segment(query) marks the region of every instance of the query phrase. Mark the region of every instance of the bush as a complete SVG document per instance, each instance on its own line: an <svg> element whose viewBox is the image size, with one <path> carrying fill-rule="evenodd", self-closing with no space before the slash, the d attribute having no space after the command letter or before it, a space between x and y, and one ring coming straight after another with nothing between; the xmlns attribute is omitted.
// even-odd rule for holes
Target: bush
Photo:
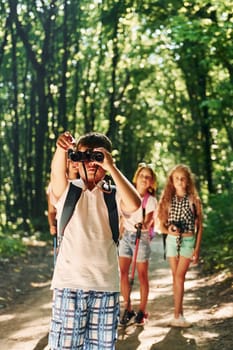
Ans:
<svg viewBox="0 0 233 350"><path fill-rule="evenodd" d="M26 252L26 248L22 241L20 237L15 237L3 236L1 233L0 236L0 256L3 258L8 258L17 255L22 254Z"/></svg>
<svg viewBox="0 0 233 350"><path fill-rule="evenodd" d="M208 202L204 209L204 226L202 246L202 250L201 254L204 259L204 269L205 269L211 272L223 269L228 269L233 270L233 233L232 196L229 192L209 196Z"/></svg>

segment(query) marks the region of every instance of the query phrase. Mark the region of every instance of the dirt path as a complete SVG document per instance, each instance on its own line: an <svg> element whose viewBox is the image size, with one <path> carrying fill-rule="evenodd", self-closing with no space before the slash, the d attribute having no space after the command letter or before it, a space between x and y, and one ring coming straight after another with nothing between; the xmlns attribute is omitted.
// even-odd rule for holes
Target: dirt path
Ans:
<svg viewBox="0 0 233 350"><path fill-rule="evenodd" d="M137 327L133 329L131 334L122 334L119 331L119 339L117 345L117 350L182 350L193 349L213 350L217 349L228 350L232 349L233 309L233 300L232 277L227 279L225 274L221 274L209 277L200 277L199 267L193 267L188 271L186 280L185 289L184 309L186 318L193 323L193 327L188 329L177 329L168 327L168 323L172 316L173 307L171 277L167 262L163 258L163 250L161 237L157 237L152 243L152 249L153 251L150 264L150 293L148 305L149 320L143 329ZM135 290L132 294L135 307L139 302L138 286L136 283Z"/></svg>
<svg viewBox="0 0 233 350"><path fill-rule="evenodd" d="M152 253L150 267L150 293L148 305L149 319L147 324L143 327L128 327L125 332L120 328L116 350L180 350L193 349L212 350L218 349L227 350L232 350L233 308L232 277L224 273L206 277L201 276L198 267L192 267L187 274L184 305L186 318L193 323L193 327L188 329L177 329L168 327L168 322L172 316L172 294L171 277L167 262L163 260L162 238L158 237L152 241ZM0 316L0 350L47 350L47 336L51 310L51 292L49 288L53 264L52 249L48 247L37 247L30 247L30 254L24 262L7 262L0 266ZM137 279L136 276L131 299L136 310L139 302L139 296Z"/></svg>

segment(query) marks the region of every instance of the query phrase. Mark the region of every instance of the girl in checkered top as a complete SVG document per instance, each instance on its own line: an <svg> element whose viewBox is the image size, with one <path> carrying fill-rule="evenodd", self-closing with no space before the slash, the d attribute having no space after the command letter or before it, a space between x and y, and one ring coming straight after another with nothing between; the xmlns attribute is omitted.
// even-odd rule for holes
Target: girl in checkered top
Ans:
<svg viewBox="0 0 233 350"><path fill-rule="evenodd" d="M159 202L158 211L158 216L161 232L167 234L166 245L166 256L168 257L173 279L174 307L174 317L170 324L175 327L190 327L191 323L184 318L183 311L183 302L185 277L191 261L195 264L198 262L202 235L202 209L201 202L196 189L194 181L194 177L189 167L185 165L179 164L172 169L168 176L167 181Z"/></svg>

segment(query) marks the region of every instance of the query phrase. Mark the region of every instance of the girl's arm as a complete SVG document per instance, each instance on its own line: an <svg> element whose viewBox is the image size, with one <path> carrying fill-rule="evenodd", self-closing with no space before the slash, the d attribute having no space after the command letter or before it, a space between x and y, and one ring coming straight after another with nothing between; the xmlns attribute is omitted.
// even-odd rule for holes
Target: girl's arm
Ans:
<svg viewBox="0 0 233 350"><path fill-rule="evenodd" d="M145 218L143 224L143 228L148 230L149 229L153 226L154 226L154 213L153 211L148 213L145 216Z"/></svg>
<svg viewBox="0 0 233 350"><path fill-rule="evenodd" d="M51 204L49 196L48 197L48 221L51 235L55 235L57 232L57 228L56 215L56 211L55 207Z"/></svg>
<svg viewBox="0 0 233 350"><path fill-rule="evenodd" d="M164 201L160 200L157 212L156 219L156 225L159 229L161 233L168 234L167 219L168 221L168 207L169 207Z"/></svg>
<svg viewBox="0 0 233 350"><path fill-rule="evenodd" d="M198 200L196 205L197 215L197 224L196 241L193 256L193 263L195 264L197 263L199 259L201 243L203 231L203 222L202 209L201 202L202 201Z"/></svg>

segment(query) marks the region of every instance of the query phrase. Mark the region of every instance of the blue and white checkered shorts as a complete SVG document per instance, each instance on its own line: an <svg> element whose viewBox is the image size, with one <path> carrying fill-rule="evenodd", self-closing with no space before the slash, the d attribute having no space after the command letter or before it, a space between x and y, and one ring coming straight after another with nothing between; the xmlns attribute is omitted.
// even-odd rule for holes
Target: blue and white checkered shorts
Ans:
<svg viewBox="0 0 233 350"><path fill-rule="evenodd" d="M119 292L108 292L88 291L65 289L55 289L53 300L52 318L49 336L49 343L51 350L63 350L67 349L74 350L78 349L89 350L106 350L104 349L114 350L117 336L117 328L119 317Z"/></svg>

